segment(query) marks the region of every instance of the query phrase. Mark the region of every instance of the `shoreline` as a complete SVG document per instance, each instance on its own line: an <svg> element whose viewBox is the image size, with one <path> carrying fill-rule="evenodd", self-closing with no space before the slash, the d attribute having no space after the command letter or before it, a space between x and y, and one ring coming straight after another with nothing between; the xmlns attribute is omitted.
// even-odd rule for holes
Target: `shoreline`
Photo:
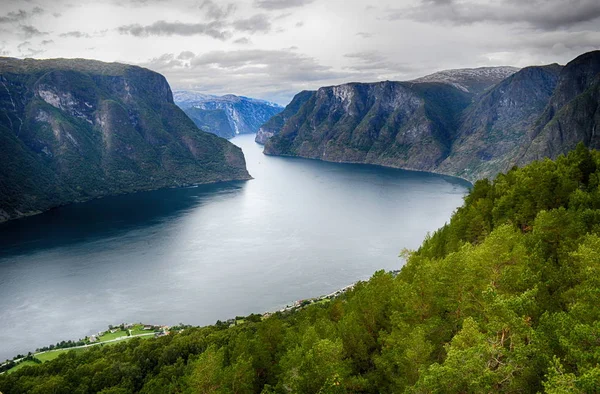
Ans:
<svg viewBox="0 0 600 394"><path fill-rule="evenodd" d="M119 342L135 338L146 337L151 335L157 337L180 332L185 328L178 329L174 327L150 325L154 331L146 333L131 335L131 329L127 329L130 335L125 335L108 340L100 341L92 341L85 344L68 347L47 349L46 348L53 345L41 348L46 350L30 352L26 355L17 355L13 359L0 363L0 369L8 364L15 363L12 367L0 373L1 374L7 373L22 362L35 358L37 355L55 352L67 352L71 350L89 348L89 347ZM276 313L288 313L300 310L307 306L328 300L334 299L353 289L359 283L364 281L359 280L358 281L325 295L295 301L278 310L265 312L259 315L265 320ZM238 323L236 318L231 318L225 321L230 327L243 323ZM98 337L108 334L113 329L102 332L98 332ZM401 271L399 270L387 271L395 276ZM116 326L112 329L123 326L129 326L133 327L133 324ZM97 335L91 335L83 340L88 340ZM138 325L147 327L150 326L138 322ZM192 326L195 327L207 327L205 326ZM159 331L154 330L159 328Z"/></svg>

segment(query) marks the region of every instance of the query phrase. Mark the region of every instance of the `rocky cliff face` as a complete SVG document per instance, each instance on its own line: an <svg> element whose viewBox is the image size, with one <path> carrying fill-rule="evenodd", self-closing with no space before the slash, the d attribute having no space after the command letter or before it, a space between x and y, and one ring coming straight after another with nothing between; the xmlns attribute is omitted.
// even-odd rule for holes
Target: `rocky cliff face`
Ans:
<svg viewBox="0 0 600 394"><path fill-rule="evenodd" d="M174 91L174 97L175 103L182 108L200 129L227 138L231 138L238 134L245 134L256 133L261 125L282 111L283 107L277 104L262 100L233 95L217 96L207 95L191 91Z"/></svg>
<svg viewBox="0 0 600 394"><path fill-rule="evenodd" d="M600 150L600 51L594 51L582 55L567 64L560 74L558 83L544 112L529 133L529 142L524 145L518 163L522 165L546 157L555 158L574 149L579 142L584 142L586 146Z"/></svg>
<svg viewBox="0 0 600 394"><path fill-rule="evenodd" d="M265 154L292 155L332 161L357 162L436 172L462 177L471 181L495 175L517 164L522 165L544 157L554 158L573 149L580 141L593 148L600 148L600 50L582 55L563 67L556 64L539 67L528 67L517 72L512 68L454 70L438 73L408 83L388 82L369 84L350 84L320 89L295 110L286 108L286 121L270 125L269 135L274 135L265 143Z"/></svg>
<svg viewBox="0 0 600 394"><path fill-rule="evenodd" d="M265 143L265 154L294 155L331 161L369 163L396 167L420 169L433 171L447 154L457 118L470 101L469 95L449 85L443 84L418 84L394 82L383 82L366 84L355 83L318 89L283 125L279 133ZM440 104L446 101L451 104L444 107Z"/></svg>
<svg viewBox="0 0 600 394"><path fill-rule="evenodd" d="M485 93L468 108L463 117L449 155L439 167L440 172L456 175L472 180L484 177L493 177L496 173L507 171L515 162L523 145L527 140L527 131L532 127L543 112L556 86L562 66L555 64L547 66L525 68L509 77Z"/></svg>
<svg viewBox="0 0 600 394"><path fill-rule="evenodd" d="M138 67L78 59L45 60L0 58L0 186L0 221L36 213L64 204L114 194L191 184L245 179L249 178L241 150L225 140L199 130L174 103L169 85L162 75Z"/></svg>

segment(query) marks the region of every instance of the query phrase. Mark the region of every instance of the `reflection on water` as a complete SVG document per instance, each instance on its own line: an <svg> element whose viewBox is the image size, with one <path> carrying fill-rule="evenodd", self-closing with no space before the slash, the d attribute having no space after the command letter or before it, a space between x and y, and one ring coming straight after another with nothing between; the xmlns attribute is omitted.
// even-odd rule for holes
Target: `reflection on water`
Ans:
<svg viewBox="0 0 600 394"><path fill-rule="evenodd" d="M366 279L377 269L398 269L402 263L397 256L402 247L417 248L427 232L442 226L459 204L469 185L461 180L429 174L357 165L345 165L291 158L267 157L253 141L253 136L241 136L232 141L243 148L253 180L181 189L171 189L113 197L62 207L41 215L0 225L0 359L65 339L77 339L112 324L137 321L166 324L207 324L234 316L277 309L295 300L327 293L360 279Z"/></svg>

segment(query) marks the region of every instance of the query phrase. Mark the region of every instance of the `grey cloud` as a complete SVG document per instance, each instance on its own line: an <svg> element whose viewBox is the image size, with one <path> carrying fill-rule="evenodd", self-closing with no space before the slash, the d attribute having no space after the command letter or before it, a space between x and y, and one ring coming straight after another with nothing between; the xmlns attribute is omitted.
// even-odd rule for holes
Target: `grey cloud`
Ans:
<svg viewBox="0 0 600 394"><path fill-rule="evenodd" d="M23 48L32 44L30 43L32 42L26 41L21 43L17 46L17 48L20 52L22 49Z"/></svg>
<svg viewBox="0 0 600 394"><path fill-rule="evenodd" d="M20 25L19 28L20 30L26 38L31 38L31 37L47 35L49 33L39 31L38 29L33 26L29 25Z"/></svg>
<svg viewBox="0 0 600 394"><path fill-rule="evenodd" d="M47 51L41 49L37 50L37 49L28 48L28 52L23 55L26 57L34 57L43 53Z"/></svg>
<svg viewBox="0 0 600 394"><path fill-rule="evenodd" d="M90 38L91 36L87 33L86 33L79 31L71 31L69 32L60 34L59 36L62 37L85 38Z"/></svg>
<svg viewBox="0 0 600 394"><path fill-rule="evenodd" d="M222 20L227 18L234 13L236 9L236 5L231 3L221 6L215 2L211 0L206 0L201 3L199 7L204 13L206 17L212 20Z"/></svg>
<svg viewBox="0 0 600 394"><path fill-rule="evenodd" d="M43 40L42 42L41 40L41 45L48 45L55 42L52 40Z"/></svg>
<svg viewBox="0 0 600 394"><path fill-rule="evenodd" d="M522 23L538 29L551 30L562 28L568 28L575 25L594 21L600 17L600 2L596 0L538 0L526 1L504 0L494 3L479 3L472 0L464 2L455 2L451 0L423 0L419 5L407 8L389 10L388 19L392 20L407 19L425 22L440 21L458 25L465 25L483 22L492 22L504 24L513 23Z"/></svg>
<svg viewBox="0 0 600 394"><path fill-rule="evenodd" d="M366 32L360 32L356 34L358 36L362 38L370 38L374 35L373 34Z"/></svg>
<svg viewBox="0 0 600 394"><path fill-rule="evenodd" d="M383 74L388 75L398 75L414 71L414 67L405 64L393 62L388 60L387 56L377 51L361 51L363 52L358 52L346 54L345 57L354 60L354 64L348 67L348 69L371 74L375 76Z"/></svg>
<svg viewBox="0 0 600 394"><path fill-rule="evenodd" d="M182 51L177 57L177 59L182 60L187 60L191 59L195 57L195 55L193 52L189 51Z"/></svg>
<svg viewBox="0 0 600 394"><path fill-rule="evenodd" d="M255 0L254 5L259 8L270 10L278 10L290 8L300 7L314 2L316 0Z"/></svg>
<svg viewBox="0 0 600 394"><path fill-rule="evenodd" d="M38 15L44 13L44 9L36 6L29 12L21 9L7 13L5 16L0 17L0 23L6 23L21 22L26 20L35 15Z"/></svg>
<svg viewBox="0 0 600 394"><path fill-rule="evenodd" d="M336 71L330 67L319 64L314 58L303 55L289 49L275 50L244 49L232 51L215 51L199 54L188 63L184 64L177 64L173 55L167 54L151 60L141 65L163 73L174 87L196 88L211 93L219 94L232 93L242 94L264 98L286 104L294 94L303 89L314 88L328 84L340 83L358 74L350 71Z"/></svg>
<svg viewBox="0 0 600 394"><path fill-rule="evenodd" d="M252 33L263 32L269 32L271 29L271 24L266 14L258 14L246 19L240 19L233 22L233 26L236 30L241 31Z"/></svg>
<svg viewBox="0 0 600 394"><path fill-rule="evenodd" d="M242 37L232 42L235 44L242 45L246 45L251 44L251 40L249 38L245 37Z"/></svg>
<svg viewBox="0 0 600 394"><path fill-rule="evenodd" d="M124 25L117 28L120 34L130 35L138 37L155 36L168 36L179 35L184 36L203 35L212 37L221 40L225 40L232 36L230 32L226 30L224 24L218 21L207 23L193 23L171 22L160 20L149 25L143 26L139 24Z"/></svg>

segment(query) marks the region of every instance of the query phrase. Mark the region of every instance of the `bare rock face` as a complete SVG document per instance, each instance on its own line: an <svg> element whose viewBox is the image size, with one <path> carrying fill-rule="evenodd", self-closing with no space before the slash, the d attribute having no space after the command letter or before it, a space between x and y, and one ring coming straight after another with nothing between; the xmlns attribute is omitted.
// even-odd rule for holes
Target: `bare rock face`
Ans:
<svg viewBox="0 0 600 394"><path fill-rule="evenodd" d="M424 83L420 84L393 82L366 84L355 83L319 89L283 126L280 132L265 143L265 154L295 155L331 161L379 164L388 166L433 171L445 157L450 146L452 130L457 117L470 101L469 95L449 85ZM447 98L453 104L445 109L439 106L441 98Z"/></svg>
<svg viewBox="0 0 600 394"><path fill-rule="evenodd" d="M562 67L556 64L546 66L527 67L512 75L488 91L472 105L465 112L450 154L439 167L440 172L456 175L472 180L494 176L499 172L505 172L515 164L523 144L527 143L527 132L535 123L543 112L550 99L558 81L558 76Z"/></svg>
<svg viewBox="0 0 600 394"><path fill-rule="evenodd" d="M591 148L600 149L600 51L594 51L582 55L567 64L562 71L555 89L549 103L535 126L529 131L529 141L522 150L518 163L523 164L546 157L555 158L572 150L581 142Z"/></svg>
<svg viewBox="0 0 600 394"><path fill-rule="evenodd" d="M106 195L191 184L243 179L249 178L241 150L225 140L199 130L187 116L174 104L170 87L162 75L139 67L79 59L63 59L45 60L0 58L0 153L3 159L0 163L0 221L43 211L56 206Z"/></svg>

